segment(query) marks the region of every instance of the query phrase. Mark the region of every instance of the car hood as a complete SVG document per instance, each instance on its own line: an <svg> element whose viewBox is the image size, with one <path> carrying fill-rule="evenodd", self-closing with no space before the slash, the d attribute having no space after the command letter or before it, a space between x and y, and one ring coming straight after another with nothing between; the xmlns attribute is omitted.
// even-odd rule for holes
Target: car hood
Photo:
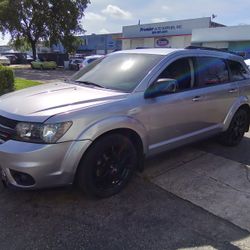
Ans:
<svg viewBox="0 0 250 250"><path fill-rule="evenodd" d="M123 99L126 94L109 90L83 86L61 82L45 84L4 95L0 99L0 115L17 120L22 120L26 119L29 121L43 122L51 116L61 113L71 111L77 109L83 109L92 106L99 105L103 103L112 102L118 99Z"/></svg>

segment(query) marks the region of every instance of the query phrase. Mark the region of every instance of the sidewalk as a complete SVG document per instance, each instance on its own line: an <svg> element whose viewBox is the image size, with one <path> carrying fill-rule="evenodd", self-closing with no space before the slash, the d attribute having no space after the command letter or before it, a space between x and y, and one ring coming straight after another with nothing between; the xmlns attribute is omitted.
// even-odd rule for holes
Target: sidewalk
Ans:
<svg viewBox="0 0 250 250"><path fill-rule="evenodd" d="M148 179L152 182L165 190L174 194L222 218L227 220L243 229L250 231L250 166L237 161L228 159L217 155L193 148L183 148L157 157L157 159L152 159L148 161L143 177Z"/></svg>

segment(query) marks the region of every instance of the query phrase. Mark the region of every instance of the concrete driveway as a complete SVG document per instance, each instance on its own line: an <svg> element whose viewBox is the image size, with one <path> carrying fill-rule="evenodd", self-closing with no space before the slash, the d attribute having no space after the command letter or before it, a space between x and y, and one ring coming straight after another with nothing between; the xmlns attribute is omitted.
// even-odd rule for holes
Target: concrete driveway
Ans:
<svg viewBox="0 0 250 250"><path fill-rule="evenodd" d="M148 161L145 173L144 171L143 176L162 188L178 196L195 204L216 215L229 221L250 232L250 168L249 164L250 134L248 133L241 144L237 147L233 148L224 147L211 140L202 142L192 146L176 150L156 157Z"/></svg>

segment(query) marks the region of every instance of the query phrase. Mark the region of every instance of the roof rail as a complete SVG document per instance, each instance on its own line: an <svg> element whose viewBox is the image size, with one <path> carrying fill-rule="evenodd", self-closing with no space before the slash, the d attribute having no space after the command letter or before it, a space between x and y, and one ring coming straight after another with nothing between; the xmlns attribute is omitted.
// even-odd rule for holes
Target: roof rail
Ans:
<svg viewBox="0 0 250 250"><path fill-rule="evenodd" d="M223 51L223 49L219 49L210 47L196 46L191 46L193 45L185 47L185 49L195 49L208 50L219 51Z"/></svg>
<svg viewBox="0 0 250 250"><path fill-rule="evenodd" d="M153 47L148 47L138 46L140 47L136 47L136 49L149 49Z"/></svg>
<svg viewBox="0 0 250 250"><path fill-rule="evenodd" d="M193 49L208 50L215 51L224 52L232 54L240 56L239 55L239 54L235 52L225 49L221 49L209 47L195 46L188 46L184 48L187 49Z"/></svg>

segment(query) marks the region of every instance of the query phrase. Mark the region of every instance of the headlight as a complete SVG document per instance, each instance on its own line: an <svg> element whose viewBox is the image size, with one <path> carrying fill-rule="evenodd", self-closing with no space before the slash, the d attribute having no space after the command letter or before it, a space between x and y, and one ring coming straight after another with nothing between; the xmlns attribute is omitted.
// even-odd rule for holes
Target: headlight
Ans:
<svg viewBox="0 0 250 250"><path fill-rule="evenodd" d="M65 122L52 124L30 123L25 122L21 122L17 124L16 129L17 140L28 141L26 142L45 143L56 143L68 130L71 127L72 123L70 120L69 122Z"/></svg>

